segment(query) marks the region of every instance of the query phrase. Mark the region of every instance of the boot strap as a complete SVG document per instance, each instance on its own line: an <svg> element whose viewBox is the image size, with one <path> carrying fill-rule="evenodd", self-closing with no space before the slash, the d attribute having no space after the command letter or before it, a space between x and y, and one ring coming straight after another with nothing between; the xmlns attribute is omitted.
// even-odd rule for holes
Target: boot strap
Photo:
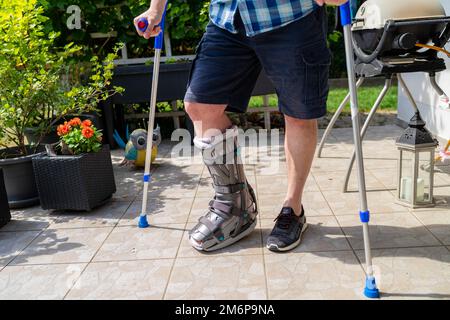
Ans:
<svg viewBox="0 0 450 320"><path fill-rule="evenodd" d="M234 207L215 200L211 200L209 204L210 209L218 210L228 215L231 215L239 217L242 215L242 210L240 210Z"/></svg>
<svg viewBox="0 0 450 320"><path fill-rule="evenodd" d="M238 183L238 184L223 186L218 186L213 184L213 187L214 189L217 193L228 194L236 193L246 189L246 183Z"/></svg>

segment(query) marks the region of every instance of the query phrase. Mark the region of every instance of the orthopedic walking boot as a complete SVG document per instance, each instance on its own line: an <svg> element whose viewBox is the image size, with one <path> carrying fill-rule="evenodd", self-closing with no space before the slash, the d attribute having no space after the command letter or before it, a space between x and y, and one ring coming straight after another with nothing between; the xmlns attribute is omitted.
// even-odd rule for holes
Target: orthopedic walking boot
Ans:
<svg viewBox="0 0 450 320"><path fill-rule="evenodd" d="M207 167L213 180L213 187L215 191L215 196L210 202L207 214L199 219L198 224L189 232L189 239L193 247L200 251L214 251L229 246L250 234L256 228L258 211L255 193L246 179L240 155L240 149L237 142L238 136L238 129L234 127L223 134L206 139L195 138L194 142L197 147L202 150L203 160Z"/></svg>

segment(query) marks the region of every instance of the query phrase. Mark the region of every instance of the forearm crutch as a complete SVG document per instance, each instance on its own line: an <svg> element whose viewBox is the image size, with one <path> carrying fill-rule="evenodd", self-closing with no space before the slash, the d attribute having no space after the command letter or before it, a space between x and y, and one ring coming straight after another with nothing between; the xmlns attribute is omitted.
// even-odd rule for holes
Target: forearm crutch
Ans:
<svg viewBox="0 0 450 320"><path fill-rule="evenodd" d="M138 225L140 229L149 227L147 216L148 187L151 180L151 159L153 144L153 134L155 123L156 106L161 58L161 53L164 37L164 27L166 10L164 10L163 16L160 24L161 32L155 39L155 43L154 48L155 48L154 63L153 76L151 92L150 107L148 129L145 165L143 194L142 207ZM145 32L148 27L148 22L146 18L141 18L138 22L138 27L141 32Z"/></svg>
<svg viewBox="0 0 450 320"><path fill-rule="evenodd" d="M360 118L357 92L356 77L354 69L355 65L354 57L352 32L351 27L352 19L351 14L350 1L340 7L341 21L344 31L346 57L347 65L347 70L349 82L350 98L354 140L356 157L358 172L358 177L360 201L360 216L363 227L364 244L366 265L366 283L364 291L364 295L369 298L379 298L380 294L377 288L376 281L372 264L372 259L370 241L369 228L370 214L368 209L366 188L363 155L361 140L361 133Z"/></svg>

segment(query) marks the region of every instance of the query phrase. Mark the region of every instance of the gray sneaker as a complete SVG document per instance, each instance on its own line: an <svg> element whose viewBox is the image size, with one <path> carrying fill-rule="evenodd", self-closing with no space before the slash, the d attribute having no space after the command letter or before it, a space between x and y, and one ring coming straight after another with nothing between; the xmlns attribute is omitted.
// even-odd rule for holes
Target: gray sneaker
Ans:
<svg viewBox="0 0 450 320"><path fill-rule="evenodd" d="M267 240L267 247L270 251L279 252L284 252L289 251L297 247L301 242L303 234L307 227L305 212L302 206L302 213L300 217L296 215L293 209L288 207L284 207L279 215L275 220L276 224Z"/></svg>

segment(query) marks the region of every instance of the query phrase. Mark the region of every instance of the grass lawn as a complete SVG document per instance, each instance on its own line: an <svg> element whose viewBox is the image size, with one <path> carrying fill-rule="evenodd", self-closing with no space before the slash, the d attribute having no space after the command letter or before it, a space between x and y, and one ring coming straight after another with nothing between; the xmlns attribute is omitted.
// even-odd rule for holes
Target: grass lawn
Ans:
<svg viewBox="0 0 450 320"><path fill-rule="evenodd" d="M382 86L376 86L372 87L363 87L359 89L359 98L360 110L364 112L369 112L372 106L382 89ZM332 89L330 92L328 102L328 112L334 113L342 101L348 93L348 89ZM387 111L393 111L397 110L397 98L398 88L394 85L391 89L381 105L381 109ZM263 107L263 97L252 97L250 104L251 108ZM271 107L275 107L279 104L276 95L270 95L269 104ZM349 111L348 107L345 111Z"/></svg>

